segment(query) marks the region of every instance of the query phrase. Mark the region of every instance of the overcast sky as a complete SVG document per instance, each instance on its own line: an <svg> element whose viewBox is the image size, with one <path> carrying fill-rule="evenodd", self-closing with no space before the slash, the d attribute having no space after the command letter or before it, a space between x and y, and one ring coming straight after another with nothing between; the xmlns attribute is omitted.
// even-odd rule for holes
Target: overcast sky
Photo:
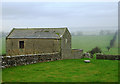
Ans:
<svg viewBox="0 0 120 84"><path fill-rule="evenodd" d="M116 2L3 2L2 5L2 11L3 31L7 31L9 32L12 28L16 28L22 27L26 28L35 27L68 27L70 31L77 31L77 29L82 30L93 30L108 29L117 29L118 21L117 23L118 17L118 3Z"/></svg>

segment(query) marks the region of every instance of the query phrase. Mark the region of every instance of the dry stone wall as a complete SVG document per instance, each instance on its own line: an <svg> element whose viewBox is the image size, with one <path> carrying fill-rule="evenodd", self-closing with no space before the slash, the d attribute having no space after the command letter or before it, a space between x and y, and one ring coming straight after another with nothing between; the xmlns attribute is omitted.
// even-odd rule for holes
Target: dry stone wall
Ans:
<svg viewBox="0 0 120 84"><path fill-rule="evenodd" d="M105 55L97 54L96 57L96 59L100 59L111 60L120 60L120 55Z"/></svg>
<svg viewBox="0 0 120 84"><path fill-rule="evenodd" d="M2 68L5 68L15 66L24 65L36 63L42 62L46 62L51 61L60 60L61 58L60 53L49 53L45 54L39 54L25 55L11 56L1 56L2 60L1 62Z"/></svg>
<svg viewBox="0 0 120 84"><path fill-rule="evenodd" d="M84 58L83 55L83 50L81 49L72 49L72 55L73 59L79 59Z"/></svg>

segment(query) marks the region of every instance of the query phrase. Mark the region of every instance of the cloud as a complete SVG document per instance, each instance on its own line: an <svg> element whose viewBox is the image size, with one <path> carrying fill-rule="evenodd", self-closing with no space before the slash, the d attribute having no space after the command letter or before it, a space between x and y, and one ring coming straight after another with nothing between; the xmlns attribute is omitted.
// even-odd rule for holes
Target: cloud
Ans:
<svg viewBox="0 0 120 84"><path fill-rule="evenodd" d="M114 7L118 7L117 6L111 3L107 4L109 3L104 4L98 3L69 3L71 2L67 3L54 3L56 2L52 3L29 3L25 2L23 3L4 3L3 6L3 18L9 19L10 18L28 18L26 19L30 18L31 20L31 18L48 17L53 17L58 16L58 18L62 16L63 16L63 17L68 15L69 16L74 16L75 18L75 15L80 16L92 15L90 16L102 15L100 14L104 15L106 14L109 15L115 14L115 13L117 10L118 9Z"/></svg>
<svg viewBox="0 0 120 84"><path fill-rule="evenodd" d="M2 2L118 2L120 0L5 0Z"/></svg>
<svg viewBox="0 0 120 84"><path fill-rule="evenodd" d="M2 7L3 9L2 14L3 12L3 21L5 25L4 24L5 29L16 26L21 26L19 25L26 26L37 26L41 25L48 26L52 25L53 26L62 26L60 25L69 26L106 26L116 26L117 24L117 3L111 2L100 2L102 3L94 2L57 2L20 2L4 2Z"/></svg>

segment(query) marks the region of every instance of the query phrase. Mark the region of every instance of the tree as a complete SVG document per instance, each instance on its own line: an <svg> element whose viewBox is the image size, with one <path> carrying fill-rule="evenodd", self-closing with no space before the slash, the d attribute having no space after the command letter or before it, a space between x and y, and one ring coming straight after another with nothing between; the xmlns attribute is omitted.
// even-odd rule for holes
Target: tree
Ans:
<svg viewBox="0 0 120 84"><path fill-rule="evenodd" d="M109 50L108 51L110 50L110 46L105 47Z"/></svg>
<svg viewBox="0 0 120 84"><path fill-rule="evenodd" d="M98 47L93 48L91 51L88 52L92 55L91 56L92 58L94 54L97 53L101 53L102 52L100 48Z"/></svg>

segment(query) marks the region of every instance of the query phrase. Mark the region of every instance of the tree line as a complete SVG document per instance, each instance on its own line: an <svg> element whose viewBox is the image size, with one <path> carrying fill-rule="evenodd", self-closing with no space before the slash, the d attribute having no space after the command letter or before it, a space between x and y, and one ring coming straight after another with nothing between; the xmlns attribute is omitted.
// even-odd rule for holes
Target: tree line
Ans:
<svg viewBox="0 0 120 84"><path fill-rule="evenodd" d="M110 39L110 45L106 47L108 50L109 51L111 47L112 49L113 45L114 47L115 41L117 38L117 33L118 35L117 31L116 31L112 39L111 41Z"/></svg>

